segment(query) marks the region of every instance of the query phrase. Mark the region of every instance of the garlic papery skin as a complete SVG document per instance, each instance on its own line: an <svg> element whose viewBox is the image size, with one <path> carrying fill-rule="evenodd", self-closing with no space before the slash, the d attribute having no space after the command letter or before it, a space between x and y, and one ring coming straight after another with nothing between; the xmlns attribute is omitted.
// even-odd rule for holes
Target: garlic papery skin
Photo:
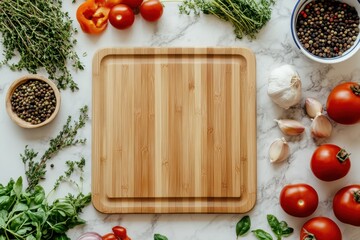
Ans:
<svg viewBox="0 0 360 240"><path fill-rule="evenodd" d="M280 67L275 69L271 73L269 77L268 84L268 94L273 101L282 108L287 109L292 106L298 103L301 99L301 82L300 78L298 74L291 65L284 65Z"/></svg>
<svg viewBox="0 0 360 240"><path fill-rule="evenodd" d="M288 119L285 119L281 120L273 120L277 122L280 129L285 135L294 136L295 136L299 135L303 133L305 129L304 125L299 122L295 120Z"/></svg>
<svg viewBox="0 0 360 240"><path fill-rule="evenodd" d="M282 139L276 139L271 145L269 149L269 154L270 162L273 163L281 162L285 160L289 157L290 153L290 148L288 144L284 138L280 138Z"/></svg>
<svg viewBox="0 0 360 240"><path fill-rule="evenodd" d="M320 113L319 112L315 118L314 118L312 123L311 126L311 133L313 137L318 138L327 138L331 136L332 130L332 125L330 121L327 117Z"/></svg>
<svg viewBox="0 0 360 240"><path fill-rule="evenodd" d="M307 98L305 101L305 108L307 113L309 117L314 118L316 117L318 113L322 113L323 111L323 107L321 103L317 100L313 98Z"/></svg>

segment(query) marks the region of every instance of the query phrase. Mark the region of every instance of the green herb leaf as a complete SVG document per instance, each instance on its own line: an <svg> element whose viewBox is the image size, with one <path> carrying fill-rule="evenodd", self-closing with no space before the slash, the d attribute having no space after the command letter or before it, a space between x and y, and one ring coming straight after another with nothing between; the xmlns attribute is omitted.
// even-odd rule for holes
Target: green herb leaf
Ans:
<svg viewBox="0 0 360 240"><path fill-rule="evenodd" d="M268 214L267 216L267 220L274 234L278 237L282 235L282 231L280 227L280 223L279 221L274 215Z"/></svg>
<svg viewBox="0 0 360 240"><path fill-rule="evenodd" d="M259 229L251 231L253 232L257 239L262 240L273 240L272 236L268 233L265 231L261 229Z"/></svg>
<svg viewBox="0 0 360 240"><path fill-rule="evenodd" d="M251 221L249 216L244 216L244 217L240 219L238 223L236 225L236 235L237 237L242 236L250 230L251 225Z"/></svg>
<svg viewBox="0 0 360 240"><path fill-rule="evenodd" d="M45 199L45 193L44 189L41 186L37 185L39 186L35 186L34 191L34 200L35 204L41 204Z"/></svg>
<svg viewBox="0 0 360 240"><path fill-rule="evenodd" d="M279 222L279 221L274 215L269 214L267 217L268 222L272 230L279 240L280 239L283 237L286 237L292 234L294 230L293 228L287 226L289 225L284 221Z"/></svg>
<svg viewBox="0 0 360 240"><path fill-rule="evenodd" d="M28 235L26 238L26 240L36 240L36 238L32 235Z"/></svg>
<svg viewBox="0 0 360 240"><path fill-rule="evenodd" d="M12 213L21 212L28 210L28 206L22 203L19 202L15 204L12 210Z"/></svg>
<svg viewBox="0 0 360 240"><path fill-rule="evenodd" d="M240 39L246 36L250 39L254 39L256 35L260 30L271 18L271 7L274 3L274 0L263 0L259 1L243 0L184 0L179 6L179 10L180 14L188 14L193 13L198 16L202 12L205 14L210 14L222 20L230 22L234 28L234 32L237 38Z"/></svg>
<svg viewBox="0 0 360 240"><path fill-rule="evenodd" d="M160 234L154 234L154 240L167 240L169 239L165 236Z"/></svg>
<svg viewBox="0 0 360 240"><path fill-rule="evenodd" d="M294 229L290 227L288 227L288 224L284 221L282 221L280 222L281 236L286 237L290 236L294 231Z"/></svg>
<svg viewBox="0 0 360 240"><path fill-rule="evenodd" d="M21 195L23 185L22 184L22 177L19 177L14 186L13 189L15 193L17 198L20 198L20 193Z"/></svg>

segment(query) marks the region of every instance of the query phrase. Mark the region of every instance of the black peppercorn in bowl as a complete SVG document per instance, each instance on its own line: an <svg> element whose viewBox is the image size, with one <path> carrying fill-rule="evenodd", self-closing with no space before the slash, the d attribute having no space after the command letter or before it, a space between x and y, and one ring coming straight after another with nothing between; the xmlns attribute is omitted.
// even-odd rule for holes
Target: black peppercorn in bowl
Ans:
<svg viewBox="0 0 360 240"><path fill-rule="evenodd" d="M11 86L10 86L6 96L6 110L11 119L19 126L25 128L37 128L45 125L51 122L56 116L59 110L61 100L59 90L53 82L44 77L37 75L27 75L14 81Z"/></svg>
<svg viewBox="0 0 360 240"><path fill-rule="evenodd" d="M360 6L360 0L298 0L292 13L291 20L291 30L292 36L297 47L302 51L304 55L313 60L322 63L332 64L341 62L346 60L353 56L360 48L360 36L359 32L360 26L359 20Z"/></svg>

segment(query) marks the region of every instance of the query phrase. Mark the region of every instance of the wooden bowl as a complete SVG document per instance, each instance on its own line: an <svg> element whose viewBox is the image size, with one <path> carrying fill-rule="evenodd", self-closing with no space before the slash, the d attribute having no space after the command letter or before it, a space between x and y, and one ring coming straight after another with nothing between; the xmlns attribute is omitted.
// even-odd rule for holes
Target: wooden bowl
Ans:
<svg viewBox="0 0 360 240"><path fill-rule="evenodd" d="M21 127L26 128L37 128L45 125L51 122L56 116L59 110L61 100L60 93L56 85L50 80L46 78L39 75L27 75L25 76L20 78L13 82L8 91L6 97L6 108L7 112L10 117L15 123ZM56 100L56 104L55 109L51 116L44 121L38 124L33 124L24 120L17 116L17 114L13 111L11 102L11 98L14 92L18 87L20 85L30 80L35 80L42 81L48 84L53 89L55 96Z"/></svg>

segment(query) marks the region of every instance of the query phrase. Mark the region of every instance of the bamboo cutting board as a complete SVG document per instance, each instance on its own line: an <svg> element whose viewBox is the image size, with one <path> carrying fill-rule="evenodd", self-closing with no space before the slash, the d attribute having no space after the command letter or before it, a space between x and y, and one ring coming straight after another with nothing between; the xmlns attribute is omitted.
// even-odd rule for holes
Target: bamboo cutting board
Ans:
<svg viewBox="0 0 360 240"><path fill-rule="evenodd" d="M99 211L108 213L240 213L248 211L254 206L256 198L256 99L255 58L251 50L236 48L128 48L122 49L110 48L101 50L95 56L93 62L92 184L93 204Z"/></svg>

